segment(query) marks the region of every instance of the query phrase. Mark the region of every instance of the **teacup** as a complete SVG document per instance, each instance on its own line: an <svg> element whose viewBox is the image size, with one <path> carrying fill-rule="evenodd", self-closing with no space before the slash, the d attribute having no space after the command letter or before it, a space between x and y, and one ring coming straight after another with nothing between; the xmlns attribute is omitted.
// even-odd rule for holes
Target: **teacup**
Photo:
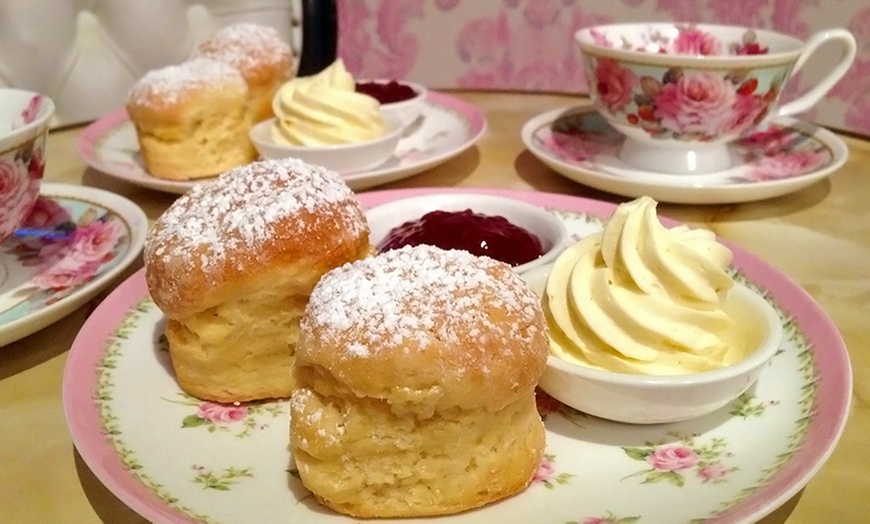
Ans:
<svg viewBox="0 0 870 524"><path fill-rule="evenodd" d="M848 70L856 54L856 39L845 29L830 29L815 34L805 42L784 34L735 26L668 23L633 23L588 27L575 32L590 87L590 95L596 109L614 128L627 136L619 155L625 162L647 170L675 174L708 173L729 168L733 161L727 145L765 120L800 113L815 105ZM779 101L786 84L820 46L828 42L837 43L844 51L824 79L798 98L780 106Z"/></svg>
<svg viewBox="0 0 870 524"><path fill-rule="evenodd" d="M45 166L44 151L49 128L49 122L54 113L55 107L53 101L44 95L26 90L1 88L0 93L0 243L19 228L30 213L38 197Z"/></svg>

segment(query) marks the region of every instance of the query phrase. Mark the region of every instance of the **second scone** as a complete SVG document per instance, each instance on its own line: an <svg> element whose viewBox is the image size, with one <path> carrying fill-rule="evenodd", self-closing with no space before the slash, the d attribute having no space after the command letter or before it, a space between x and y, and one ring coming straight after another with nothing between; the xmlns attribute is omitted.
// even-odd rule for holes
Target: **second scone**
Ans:
<svg viewBox="0 0 870 524"><path fill-rule="evenodd" d="M172 363L180 386L191 395L221 403L290 396L292 385L291 371L300 318L312 289L324 272L370 254L367 222L354 194L336 173L294 159L258 161L229 171L210 183L198 185L174 202L156 222L146 240L144 255L147 285L154 302L167 316L166 331Z"/></svg>
<svg viewBox="0 0 870 524"><path fill-rule="evenodd" d="M291 399L291 449L302 481L326 507L358 517L407 517L456 513L501 499L523 490L533 478L544 451L545 431L535 403L535 388L548 354L547 329L537 297L507 265L492 259L423 245L403 248L340 267L326 274L314 289L302 320L295 372L298 381Z"/></svg>

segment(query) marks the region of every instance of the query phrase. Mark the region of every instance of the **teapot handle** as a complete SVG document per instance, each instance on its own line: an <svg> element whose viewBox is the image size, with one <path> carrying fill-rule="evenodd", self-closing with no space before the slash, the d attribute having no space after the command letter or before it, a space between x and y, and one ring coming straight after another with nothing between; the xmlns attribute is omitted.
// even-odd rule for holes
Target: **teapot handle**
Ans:
<svg viewBox="0 0 870 524"><path fill-rule="evenodd" d="M301 7L302 33L299 63L297 71L297 76L307 76L315 74L323 70L336 60L337 56L338 36L338 25L336 4L335 0L301 0Z"/></svg>

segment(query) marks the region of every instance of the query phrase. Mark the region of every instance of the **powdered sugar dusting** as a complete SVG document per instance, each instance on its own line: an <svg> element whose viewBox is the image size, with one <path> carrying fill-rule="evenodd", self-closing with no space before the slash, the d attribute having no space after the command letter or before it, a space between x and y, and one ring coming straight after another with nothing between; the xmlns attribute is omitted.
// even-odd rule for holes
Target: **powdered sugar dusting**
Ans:
<svg viewBox="0 0 870 524"><path fill-rule="evenodd" d="M223 62L206 58L198 58L184 63L150 71L138 80L132 87L128 95L128 102L137 105L173 105L192 92L200 91L205 87L217 84L223 87L235 87L242 93L247 91L247 85L241 73L235 67Z"/></svg>
<svg viewBox="0 0 870 524"><path fill-rule="evenodd" d="M197 51L198 56L205 56L231 64L243 71L262 63L277 64L290 59L291 51L289 44L283 41L278 31L272 27L251 23L237 23L222 28L200 45Z"/></svg>
<svg viewBox="0 0 870 524"><path fill-rule="evenodd" d="M315 213L315 221L310 223L310 227L317 228L317 212L328 205L355 199L352 192L339 175L322 167L310 165L296 159L281 159L256 162L230 170L211 183L197 185L173 203L153 227L146 242L146 259L164 257L182 258L182 263L201 268L207 273L211 266L225 264L227 251L248 253L255 258L261 245L275 236L274 223L304 210ZM368 228L357 206L338 206L342 216L338 217L350 235L357 238ZM300 222L299 233L306 225Z"/></svg>
<svg viewBox="0 0 870 524"><path fill-rule="evenodd" d="M408 340L423 349L433 338L452 346L469 342L506 348L527 346L538 332L532 320L541 313L537 297L505 264L486 257L477 257L461 250L446 251L432 246L421 245L393 250L374 257L347 264L326 274L314 289L302 322L302 331L317 329L324 338L326 347L341 346L334 342L348 330L361 337L346 345L345 358L366 358L399 346L405 351ZM517 319L513 322L495 321L496 317ZM499 311L491 317L488 311Z"/></svg>

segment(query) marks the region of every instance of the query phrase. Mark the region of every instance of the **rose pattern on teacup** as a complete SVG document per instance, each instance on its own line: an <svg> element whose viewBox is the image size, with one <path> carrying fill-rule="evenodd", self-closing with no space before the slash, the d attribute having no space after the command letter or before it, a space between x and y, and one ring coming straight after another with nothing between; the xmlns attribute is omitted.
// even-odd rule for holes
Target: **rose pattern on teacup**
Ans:
<svg viewBox="0 0 870 524"><path fill-rule="evenodd" d="M604 32L594 28L589 30L590 36L595 44L604 47L672 55L713 56L731 56L767 54L770 49L757 42L757 35L754 30L748 29L744 32L740 41L725 42L714 34L699 28L692 24L675 26L678 34L672 38L657 29L652 29L647 33L639 35L640 45L631 42L626 37L621 37L619 44L615 44Z"/></svg>
<svg viewBox="0 0 870 524"><path fill-rule="evenodd" d="M0 152L0 239L4 239L13 232L30 212L39 193L40 184L44 173L44 152L45 136L38 136L9 151Z"/></svg>
<svg viewBox="0 0 870 524"><path fill-rule="evenodd" d="M697 175L725 171L735 164L726 146L771 117L791 116L808 110L821 100L850 67L856 55L857 45L854 36L845 29L833 28L815 33L804 41L784 33L738 26L660 23L602 25L579 30L575 34L585 74L589 81L589 93L597 110L619 131L627 137L619 152L619 159L637 168L658 173ZM781 94L794 74L824 45L835 42L842 52L838 59L828 61L829 73L800 95L780 105Z"/></svg>
<svg viewBox="0 0 870 524"><path fill-rule="evenodd" d="M774 66L750 70L736 69L723 70L646 66L625 66L610 57L586 57L588 78L593 79L591 94L609 114L624 124L643 130L651 138L706 142L719 139L723 136L743 133L758 125L767 115L772 104L777 100L788 71L788 66Z"/></svg>

